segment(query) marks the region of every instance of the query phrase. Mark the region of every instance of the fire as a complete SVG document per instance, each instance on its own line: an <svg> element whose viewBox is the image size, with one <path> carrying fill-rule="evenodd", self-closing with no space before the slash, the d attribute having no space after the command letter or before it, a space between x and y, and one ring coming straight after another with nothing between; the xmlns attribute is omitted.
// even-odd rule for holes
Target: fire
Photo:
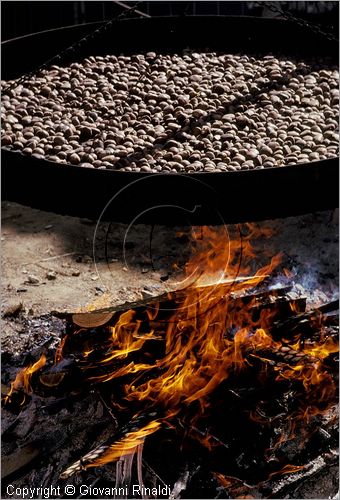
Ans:
<svg viewBox="0 0 340 500"><path fill-rule="evenodd" d="M314 357L319 359L323 359L330 355L331 353L335 353L338 352L338 344L333 338L329 337L322 344L318 345L314 345L313 347L309 346L304 346L304 352L309 354Z"/></svg>
<svg viewBox="0 0 340 500"><path fill-rule="evenodd" d="M126 375L135 373L139 373L143 371L150 370L151 366L148 364L144 364L140 363L136 364L132 362L123 367L118 369L107 375L89 377L88 380L95 382L107 382L116 378L122 377ZM132 384L132 390L134 387Z"/></svg>
<svg viewBox="0 0 340 500"><path fill-rule="evenodd" d="M65 345L67 337L66 336L62 338L58 347L57 346L54 362L55 364L59 363L63 358L63 349Z"/></svg>
<svg viewBox="0 0 340 500"><path fill-rule="evenodd" d="M312 394L312 398L317 400L319 403L326 402L334 396L336 392L336 388L334 383L330 374L325 371L319 360L312 365L298 365L293 367L289 366L281 370L276 380L283 378L290 380L301 380L305 389L308 394Z"/></svg>
<svg viewBox="0 0 340 500"><path fill-rule="evenodd" d="M184 407L198 405L199 410L191 423L194 430L195 420L209 410L211 393L233 373L241 371L250 363L248 353L266 363L270 360L258 352L276 352L283 344L273 340L266 327L272 312L264 309L256 322L252 317L252 298L247 307L233 308L234 297L260 284L281 262L281 254L271 258L269 264L259 269L254 269L255 252L252 246L252 239L270 235L269 231L258 232L255 226L238 227L238 235L232 239L226 227L213 229L208 227L193 228L193 254L185 269L185 293L183 301L178 304L162 335L165 343L165 355L149 364L131 362L124 366L113 369L111 373L91 378L92 381L108 381L127 374L137 374L132 382L125 386L125 401L139 401L149 408L163 407L163 420L168 422L179 415ZM320 360L338 348L327 339L323 345L303 348L295 338L290 347L316 359L312 365L303 364L295 366L285 365L274 367L278 371L277 380L301 380L307 393L314 393L317 386L320 400L327 400L334 385L322 368ZM139 332L141 323L136 317L135 311L131 310L121 314L112 331L112 351L100 362L109 366L114 360L125 358L133 352L140 350L149 339L155 338L154 329L140 336ZM146 437L150 429L154 432L160 427L159 419L151 423L149 428L127 435L125 443L117 442L105 456L94 461L93 466L116 460L123 454L133 453L137 445ZM280 442L290 439L299 418L306 415L308 399L305 406L289 423L290 433L281 436ZM150 322L157 319L159 304L147 311ZM157 375L146 380L141 375L151 369ZM295 471L300 467L288 466L280 472L286 473ZM209 447L210 440L202 437L201 442Z"/></svg>
<svg viewBox="0 0 340 500"><path fill-rule="evenodd" d="M247 278L251 273L251 265L256 255L252 246L252 240L271 235L270 231L266 229L259 230L255 225L246 224L242 227L238 226L238 235L232 237L229 232L227 226L213 228L205 226L192 229L192 239L193 243L192 248L193 254L186 266L186 280L197 286L201 286L205 284L222 283L225 281L232 283L237 282L241 273ZM262 281L277 265L280 261L281 256L278 254L270 265L257 270L254 277L253 275L250 284L254 286Z"/></svg>
<svg viewBox="0 0 340 500"><path fill-rule="evenodd" d="M46 363L46 358L45 354L42 354L38 361L33 364L26 367L19 371L16 376L14 381L11 384L10 390L5 399L5 404L9 401L12 394L14 390L23 389L26 394L28 394L32 392L31 384L30 383L32 375L43 367Z"/></svg>
<svg viewBox="0 0 340 500"><path fill-rule="evenodd" d="M106 382L130 375L128 381L122 383L125 403L140 403L141 408L156 409L155 418L144 427L130 432L110 446L86 467L102 465L133 453L147 436L158 431L165 422L168 426L175 417L180 422L183 410L188 409L193 416L190 423L193 431L198 420L210 412L212 393L232 375L238 375L254 363L260 363L264 370L258 372L259 381L267 369L272 369L278 383L298 381L305 394L300 408L287 417L287 429L280 437L274 447L290 439L294 434L297 424L324 410L335 393L335 385L322 362L331 353L337 352L338 346L332 338L324 338L320 344L306 345L298 332L289 340L274 340L268 327L275 312L270 307L261 309L260 314L256 315L257 302L256 296L246 294L272 274L282 260L280 254L270 258L268 264L258 269L254 269L256 252L252 244L253 240L271 236L268 230L258 231L255 225L238 226L236 236L231 236L226 227L213 229L208 227L194 228L192 234L192 257L186 265L183 294L166 322L162 320L160 304L156 303L146 310L145 316L148 321L148 330L142 329L143 321L135 310L128 310L119 315L112 326L105 326L109 335L108 348L103 351L102 358L92 358L93 347L84 346L82 367L86 378L90 383ZM21 386L29 392L31 375L45 364L46 360L43 356L38 362L19 373L11 390ZM138 354L146 351L150 341L162 340L161 354L149 358L142 355L140 360ZM275 355L287 349L297 354L297 362L275 362ZM254 411L249 417L261 423L269 423L270 419L260 413L261 420ZM297 471L301 467L288 465L280 470L281 474ZM61 361L64 344L60 344L54 361ZM200 440L209 448L211 439L207 435ZM234 298L247 299L244 303ZM93 371L99 367L100 375Z"/></svg>
<svg viewBox="0 0 340 500"><path fill-rule="evenodd" d="M134 351L138 351L144 344L145 340L153 335L153 331L143 337L135 341L132 339L137 335L141 322L140 320L133 321L133 318L136 312L129 310L121 315L116 325L112 329L112 341L114 345L118 345L117 349L113 350L109 356L101 361L103 363L107 363L116 358L126 358L128 354Z"/></svg>
<svg viewBox="0 0 340 500"><path fill-rule="evenodd" d="M156 363L161 375L131 390L132 383L127 392L126 399L161 403L172 414L180 411L181 404L199 403L202 413L209 405L209 396L229 375L235 369L241 369L244 363L243 354L244 347L254 347L272 344L271 340L261 328L253 322L246 311L235 311L233 317L226 314L230 291L244 291L261 282L276 266L280 260L280 255L273 258L270 264L258 270L251 278L238 281L240 273L251 272L251 266L254 255L250 240L254 235L254 229L242 237L241 248L239 238L232 240L224 227L215 230L206 227L193 230L193 236L196 243L196 252L186 267L186 274L193 284L187 288L184 301L177 310L170 322L165 335L166 355ZM240 328L232 339L225 335L235 322L239 325L245 322L249 325L247 329Z"/></svg>
<svg viewBox="0 0 340 500"><path fill-rule="evenodd" d="M160 422L156 421L153 421L137 431L128 433L123 438L112 445L108 447L107 451L99 458L94 462L84 466L85 468L92 467L100 465L104 465L110 462L115 461L119 459L123 456L129 455L134 453L139 445L143 444L146 437L152 434L158 430L161 426Z"/></svg>

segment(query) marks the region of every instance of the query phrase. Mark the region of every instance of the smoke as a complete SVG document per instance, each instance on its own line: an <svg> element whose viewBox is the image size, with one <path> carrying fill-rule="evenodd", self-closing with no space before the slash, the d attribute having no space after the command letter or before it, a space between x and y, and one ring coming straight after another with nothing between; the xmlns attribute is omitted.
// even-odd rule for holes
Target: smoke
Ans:
<svg viewBox="0 0 340 500"><path fill-rule="evenodd" d="M300 296L306 296L308 305L315 307L322 303L339 299L339 290L338 283L335 276L328 274L326 275L318 270L317 267L302 265L292 267L290 276L288 276L281 274L275 277L269 289L273 290L288 286L292 286L292 292Z"/></svg>

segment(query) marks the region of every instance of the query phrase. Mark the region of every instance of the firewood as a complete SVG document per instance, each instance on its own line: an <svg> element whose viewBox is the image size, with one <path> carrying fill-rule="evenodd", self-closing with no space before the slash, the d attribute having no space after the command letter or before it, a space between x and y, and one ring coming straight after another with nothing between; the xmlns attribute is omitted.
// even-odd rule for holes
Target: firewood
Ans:
<svg viewBox="0 0 340 500"><path fill-rule="evenodd" d="M92 450L70 466L60 475L60 479L67 479L76 473L86 469L103 457L112 449L117 445L124 442L124 440L129 438L129 435L139 431L142 431L145 426L156 421L158 417L157 412L146 412L131 419L131 421L123 427L121 427L118 433L112 438ZM120 454L124 455L124 445Z"/></svg>
<svg viewBox="0 0 340 500"><path fill-rule="evenodd" d="M112 317L113 317L113 313L109 312L96 312L92 313L91 312L87 313L72 314L72 319L73 323L80 327L87 328L93 328L101 326L109 322Z"/></svg>
<svg viewBox="0 0 340 500"><path fill-rule="evenodd" d="M247 357L259 359L273 366L277 366L281 363L291 366L298 365L312 365L318 361L318 359L303 352L298 351L289 347L281 346L282 347L271 349L272 350L261 349L261 348L255 351L247 353Z"/></svg>
<svg viewBox="0 0 340 500"><path fill-rule="evenodd" d="M139 309L157 303L161 304L165 302L175 301L179 301L185 298L188 293L188 289L199 292L207 290L207 293L214 290L216 286L226 289L226 294L230 294L232 292L236 293L237 289L240 291L245 284L252 284L253 281L255 285L259 277L257 276L251 276L247 277L238 277L234 279L222 280L216 283L202 285L166 292L157 296L147 298L131 302L127 302L114 306L109 306L92 311L82 312L78 312L52 311L51 314L59 318L71 321L73 316L76 316L77 324L80 320L81 316L86 315L85 323L89 315L97 315L107 313L123 312L132 309ZM274 289L268 293L278 297L279 294L278 289ZM104 315L102 318L98 316L98 318L104 319Z"/></svg>
<svg viewBox="0 0 340 500"><path fill-rule="evenodd" d="M142 314L141 319L147 330L154 329L153 339L161 339L168 327L168 322L172 320L173 311L179 306L184 297L182 289L178 291L166 293L155 298L143 300L135 302L122 304L114 307L86 313L68 314L66 317L68 321L68 333L78 332L78 327L93 329L106 326L110 324L114 325L114 313L119 312L124 312L132 309L138 314ZM292 287L285 287L281 289L269 290L238 295L236 294L228 294L220 299L225 301L226 315L232 314L238 318L238 313L248 308L254 321L259 318L262 310L266 310L275 312L275 318L271 314L270 321L272 321L278 316L284 315L288 317L304 311L306 304L306 297L293 298L285 295ZM159 312L156 319L149 320L145 313L148 307L153 307L159 303ZM267 328L266 322L260 326ZM212 307L214 307L214 298L212 297ZM241 321L247 321L247 315ZM139 333L140 338L143 333ZM209 289L208 284L205 288ZM204 287L199 288L201 291Z"/></svg>
<svg viewBox="0 0 340 500"><path fill-rule="evenodd" d="M141 475L141 448L144 438L153 432L160 431L167 436L170 428L190 446L211 446L230 457L234 448L244 444L244 436L238 435L235 442L218 415L227 412L230 425L237 428L237 422L249 414L254 416L254 422L261 422L268 427L264 434L259 433L265 441L259 444L260 450L270 447L298 405L318 405L314 392L305 388L302 377L286 377L290 372L307 374L317 369L326 374L330 381L335 380L335 363L331 356L318 358L308 354L310 340L312 347L337 334L337 327L326 326L327 317L334 321L333 312L338 306L335 301L312 311L305 312L306 302L305 297L295 297L289 286L274 290L243 289L239 281L239 289L230 294L230 283L226 284L225 295L214 297L211 285L206 286L213 307L221 300L220 306L228 319L224 334L227 347L234 338L235 332L245 328L249 335L239 337L240 362L236 356L221 383L207 397L207 406L214 409L214 415L207 412L200 413L196 401L184 402L171 413L164 402L153 403L148 397L139 399L126 397L131 386L137 391L151 380L162 377L162 364L154 363L164 358L166 334L169 320L176 321L176 307L180 308L187 291L173 292L154 298L92 312L66 315L66 334L55 356L56 364L51 358L30 380L34 395L27 397L28 405L35 398L40 401L44 410L55 414L56 407L68 404L74 395L83 402L83 396L90 393L104 402L115 425L106 432L97 432L97 419L93 423L95 436L90 453L83 443L77 450L81 458L72 464L61 463L57 472L61 479L66 480L77 472L100 466L128 455L130 461L138 447L139 479ZM126 328L126 335L133 335L133 342L137 341L137 348L116 357L124 330L116 338L111 327L116 325L121 312L134 308L133 318L138 322L138 328ZM245 458L235 457L235 467L248 467L252 462L251 454L245 453ZM159 302L160 307L157 316L150 320L146 310ZM274 462L285 450L284 439L278 453L272 452ZM143 369L137 375L131 368L137 363L143 363ZM311 331L310 336L302 335L305 324ZM331 392L322 403L328 404L333 396ZM264 329L264 343L259 333L260 328ZM186 335L185 327L177 335ZM91 427L85 420L81 425ZM202 290L202 286L197 292L198 297ZM233 346L229 354L233 357ZM147 336L153 329L153 336Z"/></svg>
<svg viewBox="0 0 340 500"><path fill-rule="evenodd" d="M280 331L284 334L291 334L297 331L301 332L309 329L319 329L325 318L327 318L326 314L335 311L339 309L339 301L335 300L321 306L311 311L306 312L295 315L291 317L279 320L270 328L271 333L277 335Z"/></svg>

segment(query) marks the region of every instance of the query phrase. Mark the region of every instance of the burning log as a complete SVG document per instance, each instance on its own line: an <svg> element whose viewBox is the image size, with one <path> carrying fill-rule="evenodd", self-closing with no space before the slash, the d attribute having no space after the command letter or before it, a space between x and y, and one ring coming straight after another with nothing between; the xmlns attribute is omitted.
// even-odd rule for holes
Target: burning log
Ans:
<svg viewBox="0 0 340 500"><path fill-rule="evenodd" d="M255 285L259 278L258 276L253 276L249 277L237 278L231 280L219 281L215 283L202 285L176 290L152 297L132 302L127 302L114 306L110 306L94 310L74 313L73 312L51 311L55 317L66 320L69 324L73 324L85 328L94 328L108 324L115 314L131 310L144 310L154 306L161 310L165 307L171 311L187 297L188 291L195 290L199 294L201 290L205 297L214 297L213 292L218 287L220 297L227 297L231 300L240 301L240 305L247 305L253 303L253 307L260 307L266 303L271 304L276 300L283 299L284 304L290 301L296 301L298 311L304 310L304 306L306 302L306 298L293 299L289 299L287 295L292 289L292 286L288 286L250 293L238 294L234 287L237 287L239 292L244 292L242 285Z"/></svg>
<svg viewBox="0 0 340 500"><path fill-rule="evenodd" d="M105 313L110 315L109 325L103 324L94 328L83 328L80 339L77 331L78 325L70 326L72 335L64 337L60 361L55 364L49 364L38 377L32 376L36 370L46 362L43 354L41 359L45 362L39 361L28 368L25 375L20 375L18 380L14 382L13 388L21 384L26 392L30 392L29 387L31 377L35 385L34 389L46 391L60 389L68 385L72 377L73 389L78 382L80 386L87 381L94 384L116 379L118 384L121 376L130 376L133 380L133 374L141 370L145 370L145 376L139 376L140 382L150 380L154 376L160 376L163 372L162 368L151 363L139 363L145 346L150 352L150 346L154 345L155 353L165 355L166 329L172 324L164 319L159 321L144 319L145 330L151 332L144 335L134 328L133 339L127 342L127 351L112 351L112 344L109 339L115 326L125 314L129 314L130 309L117 318L113 312ZM283 291L278 289L274 291L273 296L271 291L262 292L239 297L234 297L225 304L226 315L235 315L235 311L249 308L250 314L245 314L246 319L253 318L253 312L271 310L270 318L273 322L277 315L283 316L292 315L284 320L289 325L317 317L321 321L324 316L320 316L320 310L302 314L298 312L301 304L304 309L304 299L296 305L295 299L288 299L283 302ZM251 364L254 359L262 360L274 367L283 363L290 366L299 365L311 365L318 360L312 353L305 352L284 343L271 341L267 335L259 333L254 335L252 342L242 341L239 353L241 359L247 360ZM321 312L330 310L335 307L335 302L321 308ZM284 322L278 325L274 323L273 330L277 334L278 328L282 329ZM83 314L79 314L76 319L81 323ZM141 311L140 302L134 311ZM77 351L78 344L78 362L74 357ZM69 350L72 354L72 358L66 357ZM88 314L96 317L97 312ZM264 299L268 299L266 303L260 304ZM239 322L239 329L245 325ZM284 333L287 334L287 328L283 328ZM100 344L96 341L100 335ZM229 328L234 327L231 321ZM112 317L117 319L111 323ZM156 341L157 347L151 342ZM103 318L103 312L98 313ZM273 307L278 304L277 310ZM93 324L98 324L96 319ZM256 335L260 335L257 341ZM89 316L84 312L85 317ZM256 327L260 326L255 322Z"/></svg>
<svg viewBox="0 0 340 500"><path fill-rule="evenodd" d="M327 317L328 319L327 313L338 311L339 307L339 300L335 300L321 306L311 311L295 315L289 318L284 318L283 320L276 322L271 331L273 335L293 334L297 331L300 333L312 330L318 330L322 324L328 323Z"/></svg>
<svg viewBox="0 0 340 500"><path fill-rule="evenodd" d="M120 428L119 433L109 440L88 453L65 470L60 476L61 479L65 479L82 470L104 464L116 460L125 455L129 455L139 446L144 442L145 437L160 429L161 425L156 419L158 413L153 412L149 413L145 413L132 419L126 426Z"/></svg>

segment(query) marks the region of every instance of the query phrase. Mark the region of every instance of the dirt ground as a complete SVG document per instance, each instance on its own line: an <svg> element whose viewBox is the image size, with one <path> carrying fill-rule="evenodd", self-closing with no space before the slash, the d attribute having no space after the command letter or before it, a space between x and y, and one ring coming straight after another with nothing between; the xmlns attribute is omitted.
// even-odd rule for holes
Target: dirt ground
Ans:
<svg viewBox="0 0 340 500"><path fill-rule="evenodd" d="M178 235L176 228L137 226L130 228L122 224L101 224L98 228L95 221L70 217L44 212L10 202L2 202L2 289L3 293L2 308L2 350L10 349L14 344L20 352L20 333L22 329L20 317L36 317L57 310L74 311L91 304L93 308L132 301L160 294L164 291L179 287L178 274L173 272L173 265L179 263L182 267L189 255L188 238ZM262 244L269 253L283 252L284 262L295 274L294 281L303 286L311 298L317 293L320 301L330 300L338 294L338 210L257 223L259 227L270 227L274 232L273 236ZM259 266L261 263L261 252L259 252Z"/></svg>

